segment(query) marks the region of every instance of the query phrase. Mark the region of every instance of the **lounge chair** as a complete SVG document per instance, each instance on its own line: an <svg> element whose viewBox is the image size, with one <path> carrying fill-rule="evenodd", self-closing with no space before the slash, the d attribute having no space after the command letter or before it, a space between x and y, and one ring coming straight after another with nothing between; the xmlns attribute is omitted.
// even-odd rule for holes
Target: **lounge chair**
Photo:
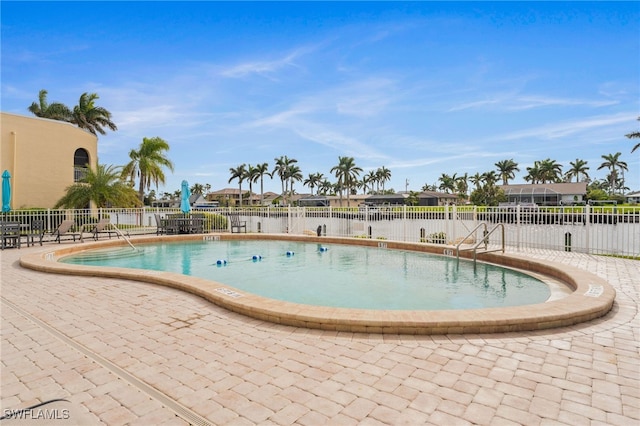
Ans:
<svg viewBox="0 0 640 426"><path fill-rule="evenodd" d="M109 219L104 218L99 220L99 222L92 226L90 233L91 233L94 240L98 240L100 234L108 234L110 239L112 233L118 235L116 231L114 230L112 225Z"/></svg>
<svg viewBox="0 0 640 426"><path fill-rule="evenodd" d="M77 232L73 232L72 229L75 225L75 222L72 220L63 220L61 224L52 232L52 236L55 237L54 241L60 243L63 236L67 236L72 237L74 242L78 236L81 240L82 234Z"/></svg>

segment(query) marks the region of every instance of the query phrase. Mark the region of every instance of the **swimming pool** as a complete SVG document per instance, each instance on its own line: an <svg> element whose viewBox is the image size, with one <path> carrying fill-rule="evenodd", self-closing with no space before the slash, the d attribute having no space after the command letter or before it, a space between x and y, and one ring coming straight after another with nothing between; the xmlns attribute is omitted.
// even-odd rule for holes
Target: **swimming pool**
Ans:
<svg viewBox="0 0 640 426"><path fill-rule="evenodd" d="M121 267L173 272L208 279L268 298L307 305L362 309L424 310L471 309L524 305L544 302L550 295L549 287L539 279L515 270L485 263L474 264L467 260L409 251L336 244L325 245L290 241L229 241L184 241L139 246L137 251L125 248L83 253L64 258L62 262L83 265Z"/></svg>
<svg viewBox="0 0 640 426"><path fill-rule="evenodd" d="M282 325L333 332L409 334L427 334L496 333L540 330L573 325L601 317L612 309L616 291L604 279L578 268L557 264L551 261L535 261L525 255L485 253L477 256L484 261L524 271L556 282L557 288L564 289L561 295L554 295L546 302L520 306L472 309L427 310L359 309L307 305L267 298L216 281L165 271L69 264L60 262L66 256L97 250L108 250L128 247L126 241L113 239L79 244L70 243L29 249L20 258L20 266L42 272L86 276L90 286L92 277L134 281L169 287L191 293L225 309L265 323L265 328ZM132 239L136 247L148 243L163 243L181 241L247 240L260 241L312 242L324 245L340 245L363 246L392 250L406 250L414 252L451 255L451 247L439 245L365 239L253 233L243 234L220 234L165 236L139 236ZM96 289L96 303L101 303L100 290ZM471 257L471 252L462 252L461 257Z"/></svg>

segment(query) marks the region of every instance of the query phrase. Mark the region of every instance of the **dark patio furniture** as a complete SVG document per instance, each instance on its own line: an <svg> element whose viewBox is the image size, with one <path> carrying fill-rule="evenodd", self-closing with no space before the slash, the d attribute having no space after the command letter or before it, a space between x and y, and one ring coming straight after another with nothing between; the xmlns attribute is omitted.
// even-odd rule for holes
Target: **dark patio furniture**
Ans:
<svg viewBox="0 0 640 426"><path fill-rule="evenodd" d="M195 213L193 214L183 214L169 215L164 219L160 219L161 223L158 229L158 234L162 232L169 235L176 234L187 234L204 233L205 215L200 213Z"/></svg>
<svg viewBox="0 0 640 426"><path fill-rule="evenodd" d="M198 234L200 233L204 233L204 229L205 215L201 213L195 213L191 215L190 233L194 233Z"/></svg>
<svg viewBox="0 0 640 426"><path fill-rule="evenodd" d="M166 234L167 232L166 224L166 220L161 218L160 214L154 214L155 219L157 228L156 233L157 235Z"/></svg>
<svg viewBox="0 0 640 426"><path fill-rule="evenodd" d="M6 248L21 248L21 233L20 224L17 222L0 222L1 247L2 251Z"/></svg>
<svg viewBox="0 0 640 426"><path fill-rule="evenodd" d="M234 233L238 233L242 232L239 230L244 229L244 233L248 232L247 231L246 221L240 220L240 219L239 215L231 215L230 218L231 228L231 232Z"/></svg>
<svg viewBox="0 0 640 426"><path fill-rule="evenodd" d="M31 245L35 245L36 239L42 247L45 231L44 220L33 220L30 226L30 230L23 234L27 240L27 246Z"/></svg>

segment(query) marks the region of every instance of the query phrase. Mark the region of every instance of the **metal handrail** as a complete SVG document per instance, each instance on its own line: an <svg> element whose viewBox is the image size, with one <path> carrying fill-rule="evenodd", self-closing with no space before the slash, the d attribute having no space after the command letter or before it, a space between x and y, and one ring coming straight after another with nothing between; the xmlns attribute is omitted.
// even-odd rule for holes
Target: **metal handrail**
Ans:
<svg viewBox="0 0 640 426"><path fill-rule="evenodd" d="M475 264L477 257L477 251L480 245L484 244L484 252L487 253L491 252L500 251L505 252L505 228L503 223L499 223L489 230L488 230L486 223L481 223L474 228L456 247L456 254L458 261L460 251L468 251L473 250L473 259ZM483 235L482 239L472 246L472 247L460 250L460 247L464 241L476 232L480 227L484 227ZM502 230L501 237L501 247L497 249L489 250L488 249L489 236L499 228Z"/></svg>
<svg viewBox="0 0 640 426"><path fill-rule="evenodd" d="M479 229L479 228L484 227L484 233L486 236L487 232L487 227L486 223L482 222L475 227L457 244L456 249L456 256L459 261L459 255L460 251L464 251L472 250L473 248L462 249L462 250L460 248L461 245Z"/></svg>
<svg viewBox="0 0 640 426"><path fill-rule="evenodd" d="M135 246L131 243L130 239L115 225L113 223L109 223L109 227L110 225L116 233L117 234L123 238L129 245L132 249L137 250ZM85 234L84 227L86 225L83 225L80 230L80 241L84 243L84 232Z"/></svg>
<svg viewBox="0 0 640 426"><path fill-rule="evenodd" d="M115 229L117 233L121 235L123 238L129 245L132 249L137 250L135 246L131 243L130 239L116 226L113 224L110 225Z"/></svg>

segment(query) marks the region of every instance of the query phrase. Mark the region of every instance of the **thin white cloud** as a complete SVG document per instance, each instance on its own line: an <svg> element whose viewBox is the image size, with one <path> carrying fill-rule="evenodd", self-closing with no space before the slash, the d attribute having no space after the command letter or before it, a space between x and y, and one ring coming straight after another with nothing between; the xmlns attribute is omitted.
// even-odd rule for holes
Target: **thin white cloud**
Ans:
<svg viewBox="0 0 640 426"><path fill-rule="evenodd" d="M585 119L566 121L541 126L510 133L494 138L494 140L514 140L531 138L548 139L553 139L562 138L585 131L633 121L633 113L619 113L613 115L589 117Z"/></svg>
<svg viewBox="0 0 640 426"><path fill-rule="evenodd" d="M291 67L300 67L295 60L308 51L306 49L298 49L277 59L260 61L250 61L231 66L223 69L219 71L219 75L228 78L241 78L249 75L256 74L264 76L268 76L284 68Z"/></svg>
<svg viewBox="0 0 640 426"><path fill-rule="evenodd" d="M487 100L482 100L469 102L460 104L455 106L448 109L447 112L454 112L466 110L471 109L476 109L484 107L490 105L495 105L500 103L503 101L500 99L485 99Z"/></svg>
<svg viewBox="0 0 640 426"><path fill-rule="evenodd" d="M539 96L523 96L515 99L512 105L507 107L509 110L521 110L553 106L574 106L599 107L609 106L617 104L617 101L607 100L594 100L582 99L558 98Z"/></svg>
<svg viewBox="0 0 640 426"><path fill-rule="evenodd" d="M557 106L580 106L598 108L618 104L618 101L612 100L596 100L572 98L564 98L536 95L523 95L508 94L504 95L496 95L487 99L478 100L459 104L448 109L448 112L454 112L473 109L484 109L488 107L494 110L516 111Z"/></svg>
<svg viewBox="0 0 640 426"><path fill-rule="evenodd" d="M424 158L418 158L406 160L396 160L389 166L391 167L400 169L407 168L422 167L437 164L441 164L453 162L460 160L466 160L470 158L506 158L514 155L513 152L472 151L471 151L468 150L459 154ZM456 168L460 168L457 165Z"/></svg>

